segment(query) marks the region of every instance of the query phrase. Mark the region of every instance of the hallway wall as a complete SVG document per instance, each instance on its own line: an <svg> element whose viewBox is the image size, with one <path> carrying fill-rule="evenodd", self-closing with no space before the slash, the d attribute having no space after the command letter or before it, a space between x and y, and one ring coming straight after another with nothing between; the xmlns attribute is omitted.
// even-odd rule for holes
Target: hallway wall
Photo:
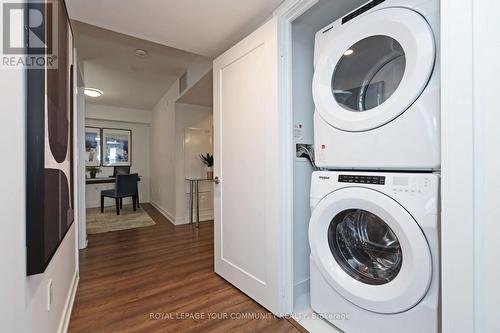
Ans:
<svg viewBox="0 0 500 333"><path fill-rule="evenodd" d="M176 204L177 183L176 177L176 102L181 96L179 89L179 80L176 80L169 88L153 109L151 115L151 203L174 224L178 214ZM187 89L182 93L186 93L190 89L212 69L212 60L205 57L199 57L187 68Z"/></svg>
<svg viewBox="0 0 500 333"><path fill-rule="evenodd" d="M176 212L175 225L189 223L189 194L189 187L186 181L184 153L184 139L185 129L190 128L203 129L212 132L213 116L213 111L211 107L207 107L177 103L175 112L176 116L175 121L176 143L176 154L175 158L176 164ZM200 182L199 186L200 196L200 220L203 221L213 220L213 182ZM213 149L209 153L213 153Z"/></svg>
<svg viewBox="0 0 500 333"><path fill-rule="evenodd" d="M0 200L2 204L0 242L0 266L2 270L0 277L1 294L0 299L0 332L31 333L55 333L62 329L74 286L77 280L77 257L76 229L77 221L72 225L44 273L28 277L26 275L26 162L26 106L25 73L21 70L2 70L0 77L0 86L9 88L0 90L0 99L2 106L0 113L0 123L2 127L0 134L0 143L3 159L0 168L2 175L6 175L2 182L2 191L0 191ZM47 309L48 281L53 281L53 299L50 312Z"/></svg>
<svg viewBox="0 0 500 333"><path fill-rule="evenodd" d="M152 111L151 136L151 203L173 222L175 219L175 124L175 102L179 96L179 81L177 80L169 89Z"/></svg>

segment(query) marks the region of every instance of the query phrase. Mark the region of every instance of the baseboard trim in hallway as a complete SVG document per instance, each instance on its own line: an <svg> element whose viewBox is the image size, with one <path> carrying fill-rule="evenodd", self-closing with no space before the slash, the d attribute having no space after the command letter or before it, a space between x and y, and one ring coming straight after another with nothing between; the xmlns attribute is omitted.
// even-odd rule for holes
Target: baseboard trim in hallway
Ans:
<svg viewBox="0 0 500 333"><path fill-rule="evenodd" d="M160 205L157 203L153 201L150 202L150 203L153 207L155 209L166 218L167 221L174 225L175 225L175 216L167 211Z"/></svg>
<svg viewBox="0 0 500 333"><path fill-rule="evenodd" d="M69 329L70 333L90 332L94 333L103 332L246 332L303 332L288 320L275 318L261 306L213 272L213 223L207 222L201 224L199 229L191 225L174 226L157 210L151 204L142 204L143 208L157 222L154 226L93 235L89 235L88 248L81 251L80 281Z"/></svg>
<svg viewBox="0 0 500 333"><path fill-rule="evenodd" d="M77 269L74 275L70 292L69 293L65 304L63 317L59 326L58 333L64 333L68 332L71 316L74 305L74 303L79 282L79 274Z"/></svg>

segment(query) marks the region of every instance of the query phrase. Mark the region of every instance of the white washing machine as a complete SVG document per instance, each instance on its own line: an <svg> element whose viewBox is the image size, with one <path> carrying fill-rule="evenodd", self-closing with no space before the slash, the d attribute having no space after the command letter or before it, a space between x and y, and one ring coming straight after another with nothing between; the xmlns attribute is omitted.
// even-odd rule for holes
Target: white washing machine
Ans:
<svg viewBox="0 0 500 333"><path fill-rule="evenodd" d="M316 108L314 116L316 163L319 167L331 169L436 170L440 168L440 86L439 43L439 0L376 0L370 2L318 32L315 41L315 71L313 81L313 96Z"/></svg>
<svg viewBox="0 0 500 333"><path fill-rule="evenodd" d="M439 305L439 176L434 174L420 173L334 172L322 171L313 173L311 193L312 215L309 230L309 239L311 250L311 305L313 310L347 333L366 333L373 332L396 333L438 333Z"/></svg>

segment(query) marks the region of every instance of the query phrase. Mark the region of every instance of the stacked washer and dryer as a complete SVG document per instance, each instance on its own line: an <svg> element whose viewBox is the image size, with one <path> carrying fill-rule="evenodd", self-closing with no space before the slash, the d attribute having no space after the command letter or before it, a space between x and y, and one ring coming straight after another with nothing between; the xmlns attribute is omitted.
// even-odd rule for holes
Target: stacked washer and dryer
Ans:
<svg viewBox="0 0 500 333"><path fill-rule="evenodd" d="M347 333L383 332L388 333L436 333L439 329L439 238L440 200L439 196L440 138L439 0L375 0L364 5L318 32L315 41L315 71L313 79L315 156L316 165L324 171L313 172L311 190L312 213L309 230L311 253L311 307L319 314Z"/></svg>

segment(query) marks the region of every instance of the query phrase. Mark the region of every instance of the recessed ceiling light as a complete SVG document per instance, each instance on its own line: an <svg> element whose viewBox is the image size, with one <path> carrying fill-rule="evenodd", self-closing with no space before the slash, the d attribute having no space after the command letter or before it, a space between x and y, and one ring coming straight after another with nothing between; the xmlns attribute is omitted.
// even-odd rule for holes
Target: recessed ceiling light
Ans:
<svg viewBox="0 0 500 333"><path fill-rule="evenodd" d="M140 57L141 58L146 58L148 56L148 52L146 50L142 49L136 49L135 52L136 56Z"/></svg>
<svg viewBox="0 0 500 333"><path fill-rule="evenodd" d="M84 91L85 95L90 97L97 98L95 97L100 97L103 93L104 92L98 89L92 88L85 88Z"/></svg>
<svg viewBox="0 0 500 333"><path fill-rule="evenodd" d="M349 56L353 54L354 52L355 51L351 49L347 49L349 50L345 51L344 55L347 56Z"/></svg>

